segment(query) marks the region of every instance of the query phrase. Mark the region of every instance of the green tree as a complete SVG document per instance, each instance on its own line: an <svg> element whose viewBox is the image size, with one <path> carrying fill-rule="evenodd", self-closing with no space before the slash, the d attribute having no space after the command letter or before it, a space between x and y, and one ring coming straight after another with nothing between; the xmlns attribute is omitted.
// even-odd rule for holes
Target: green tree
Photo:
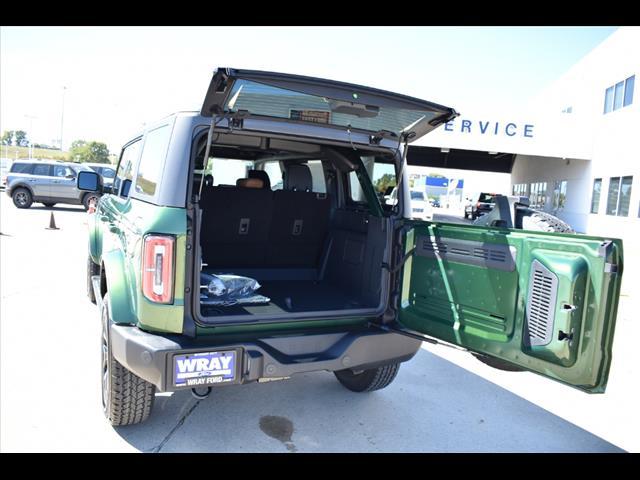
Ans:
<svg viewBox="0 0 640 480"><path fill-rule="evenodd" d="M13 143L14 133L16 133L12 130L6 130L2 135L0 142L2 145L6 145L11 146Z"/></svg>
<svg viewBox="0 0 640 480"><path fill-rule="evenodd" d="M109 151L105 143L93 141L88 142L83 140L75 140L71 145L69 152L70 160L83 163L87 162L92 163L110 163L109 156Z"/></svg>
<svg viewBox="0 0 640 480"><path fill-rule="evenodd" d="M19 130L14 132L15 138L15 145L17 146L21 146L25 147L29 145L26 132L22 131L23 130Z"/></svg>
<svg viewBox="0 0 640 480"><path fill-rule="evenodd" d="M375 183L375 187L378 192L384 193L390 187L396 187L396 182L395 175L389 174L383 174Z"/></svg>

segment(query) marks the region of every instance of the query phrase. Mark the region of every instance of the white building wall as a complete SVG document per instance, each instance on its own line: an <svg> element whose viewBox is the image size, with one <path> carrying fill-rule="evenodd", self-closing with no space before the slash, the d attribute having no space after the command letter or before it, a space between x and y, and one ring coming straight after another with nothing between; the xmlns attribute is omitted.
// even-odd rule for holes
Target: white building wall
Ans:
<svg viewBox="0 0 640 480"><path fill-rule="evenodd" d="M512 184L527 184L527 193L530 194L530 183L547 182L546 205L544 210L557 216L568 223L578 232L583 233L587 232L589 216L591 184L590 179L591 161L572 159L564 159L526 155L517 155L512 172L511 178ZM553 210L553 201L554 181L567 180L566 200L564 207L560 210Z"/></svg>

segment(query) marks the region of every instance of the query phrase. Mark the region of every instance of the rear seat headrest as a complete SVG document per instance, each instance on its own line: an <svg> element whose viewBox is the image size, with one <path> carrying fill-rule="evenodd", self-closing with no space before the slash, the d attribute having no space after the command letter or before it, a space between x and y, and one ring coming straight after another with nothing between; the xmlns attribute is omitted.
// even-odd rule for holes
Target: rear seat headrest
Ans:
<svg viewBox="0 0 640 480"><path fill-rule="evenodd" d="M241 178L236 181L236 186L246 188L262 189L264 186L263 180L256 178Z"/></svg>
<svg viewBox="0 0 640 480"><path fill-rule="evenodd" d="M214 179L212 175L210 174L206 174L204 177L204 185L207 186L213 186Z"/></svg>
<svg viewBox="0 0 640 480"><path fill-rule="evenodd" d="M307 192L312 190L312 176L308 165L296 164L294 165L290 165L286 168L285 175L284 186L286 190L307 191Z"/></svg>
<svg viewBox="0 0 640 480"><path fill-rule="evenodd" d="M267 189L271 189L270 180L270 179L266 171L258 170L249 170L248 174L248 178L253 179L253 178L262 180L263 182L263 188Z"/></svg>

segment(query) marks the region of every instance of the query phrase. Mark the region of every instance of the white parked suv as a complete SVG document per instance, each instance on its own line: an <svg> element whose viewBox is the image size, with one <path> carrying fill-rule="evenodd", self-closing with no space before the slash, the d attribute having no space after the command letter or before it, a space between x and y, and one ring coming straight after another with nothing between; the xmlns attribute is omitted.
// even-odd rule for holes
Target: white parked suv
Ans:
<svg viewBox="0 0 640 480"><path fill-rule="evenodd" d="M411 210L411 218L416 218L418 219L431 221L433 218L433 207L431 203L428 198L423 191L417 190L410 190Z"/></svg>

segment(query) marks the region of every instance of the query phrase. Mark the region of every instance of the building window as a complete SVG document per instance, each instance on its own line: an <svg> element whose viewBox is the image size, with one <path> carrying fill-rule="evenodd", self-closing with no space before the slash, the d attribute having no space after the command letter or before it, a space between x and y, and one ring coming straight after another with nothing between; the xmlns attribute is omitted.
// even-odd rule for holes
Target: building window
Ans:
<svg viewBox="0 0 640 480"><path fill-rule="evenodd" d="M618 109L632 104L633 100L633 94L635 78L635 74L625 80L617 83L613 86L609 87L605 90L604 111L605 114Z"/></svg>
<svg viewBox="0 0 640 480"><path fill-rule="evenodd" d="M632 104L633 98L634 85L635 75L630 77L625 80L625 86L624 99L623 106L627 106L631 104Z"/></svg>
<svg viewBox="0 0 640 480"><path fill-rule="evenodd" d="M633 176L626 176L624 177L614 177L610 178L609 188L607 200L607 215L622 216L628 216L631 193L632 182Z"/></svg>
<svg viewBox="0 0 640 480"><path fill-rule="evenodd" d="M530 183L530 197L529 195L530 202L530 206L533 208L544 209L546 205L546 201L547 183L545 182Z"/></svg>
<svg viewBox="0 0 640 480"><path fill-rule="evenodd" d="M591 209L590 212L597 215L599 208L600 196L602 184L602 179L597 177L594 181L592 193Z"/></svg>
<svg viewBox="0 0 640 480"><path fill-rule="evenodd" d="M613 93L614 87L610 87L606 89L605 95L604 112L605 114L611 112L613 108Z"/></svg>
<svg viewBox="0 0 640 480"><path fill-rule="evenodd" d="M555 181L554 184L553 211L559 211L563 209L566 202L567 183L566 179L561 181Z"/></svg>
<svg viewBox="0 0 640 480"><path fill-rule="evenodd" d="M526 196L527 184L514 184L512 188L513 194L515 196Z"/></svg>

